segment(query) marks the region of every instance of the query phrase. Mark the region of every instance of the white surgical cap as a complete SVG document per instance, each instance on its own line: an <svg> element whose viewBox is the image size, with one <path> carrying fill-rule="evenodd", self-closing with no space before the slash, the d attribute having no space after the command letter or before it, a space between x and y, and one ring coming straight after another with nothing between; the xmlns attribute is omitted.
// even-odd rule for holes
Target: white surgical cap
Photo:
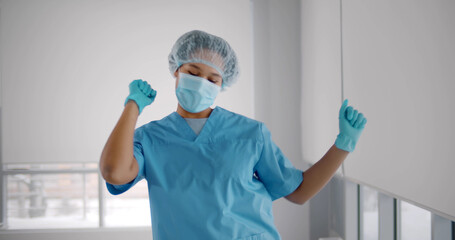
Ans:
<svg viewBox="0 0 455 240"><path fill-rule="evenodd" d="M223 86L231 86L237 79L239 72L237 58L235 52L225 40L221 38L199 30L193 30L182 35L175 43L168 57L169 63L169 69L172 75L182 64L193 62L202 63L214 68L220 73L223 79Z"/></svg>

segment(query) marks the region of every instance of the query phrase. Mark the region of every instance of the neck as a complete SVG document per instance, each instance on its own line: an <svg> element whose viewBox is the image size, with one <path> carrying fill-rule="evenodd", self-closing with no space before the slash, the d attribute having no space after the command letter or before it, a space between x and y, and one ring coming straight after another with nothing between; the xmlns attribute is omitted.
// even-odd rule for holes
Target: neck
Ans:
<svg viewBox="0 0 455 240"><path fill-rule="evenodd" d="M180 106L178 103L177 112L181 117L186 118L208 118L211 113L213 109L210 108L210 107L200 112L196 113L192 113L187 111Z"/></svg>

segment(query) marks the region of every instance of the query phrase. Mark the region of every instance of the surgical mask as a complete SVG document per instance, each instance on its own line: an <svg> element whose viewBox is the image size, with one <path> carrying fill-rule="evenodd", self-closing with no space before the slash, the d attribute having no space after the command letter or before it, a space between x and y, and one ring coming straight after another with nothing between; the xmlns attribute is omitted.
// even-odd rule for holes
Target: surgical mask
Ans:
<svg viewBox="0 0 455 240"><path fill-rule="evenodd" d="M182 108L189 112L194 113L200 112L206 109L211 106L214 102L216 97L221 89L218 85L214 84L203 78L179 72L180 76L178 85L176 91L178 101Z"/></svg>

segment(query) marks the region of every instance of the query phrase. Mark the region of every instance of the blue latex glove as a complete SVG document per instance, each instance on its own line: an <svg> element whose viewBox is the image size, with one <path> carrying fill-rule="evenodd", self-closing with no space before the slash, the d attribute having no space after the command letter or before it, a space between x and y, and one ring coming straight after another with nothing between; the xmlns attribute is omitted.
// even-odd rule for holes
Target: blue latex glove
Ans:
<svg viewBox="0 0 455 240"><path fill-rule="evenodd" d="M339 114L339 133L335 142L336 147L343 150L350 152L354 151L357 142L365 126L367 119L363 115L356 110L350 106L349 107L347 98L343 103L340 109Z"/></svg>
<svg viewBox="0 0 455 240"><path fill-rule="evenodd" d="M135 101L137 105L139 110L139 114L141 113L144 107L151 104L154 100L157 92L151 88L149 84L147 82L140 79L139 79L132 81L129 85L129 89L130 93L128 97L126 99L124 105L125 105L131 100Z"/></svg>

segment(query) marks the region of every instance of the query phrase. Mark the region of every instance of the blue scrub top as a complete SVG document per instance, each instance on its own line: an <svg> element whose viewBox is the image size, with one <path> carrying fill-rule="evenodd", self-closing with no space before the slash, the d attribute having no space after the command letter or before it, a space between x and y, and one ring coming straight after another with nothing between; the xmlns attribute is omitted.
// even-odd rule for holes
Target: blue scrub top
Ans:
<svg viewBox="0 0 455 240"><path fill-rule="evenodd" d="M136 129L134 139L134 154L139 166L139 173L135 180L125 185L107 185L109 192L115 195L123 193L139 181L145 178L148 183L149 198L152 221L152 230L154 239L172 240L179 239L249 239L281 239L273 221L272 201L292 193L303 181L302 171L295 168L274 143L266 126L262 123L224 109L217 106L211 113L200 134L196 135L184 119L176 111L161 120L151 122Z"/></svg>

